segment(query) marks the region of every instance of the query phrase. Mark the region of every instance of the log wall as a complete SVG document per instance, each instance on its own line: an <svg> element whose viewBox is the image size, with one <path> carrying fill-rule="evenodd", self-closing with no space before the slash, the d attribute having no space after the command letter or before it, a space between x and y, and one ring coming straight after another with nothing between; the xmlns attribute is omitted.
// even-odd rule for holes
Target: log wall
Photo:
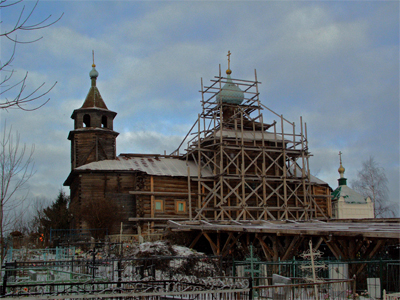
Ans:
<svg viewBox="0 0 400 300"><path fill-rule="evenodd" d="M82 132L75 132L72 139L71 146L71 163L73 169L82 165L92 162L104 160L109 159L114 159L116 154L116 140L115 136L112 132L104 131L86 131Z"/></svg>
<svg viewBox="0 0 400 300"><path fill-rule="evenodd" d="M120 222L123 222L125 234L135 233L133 228L128 219L132 217L136 217L136 205L135 196L128 194L130 190L134 189L136 182L136 173L84 173L76 176L71 185L71 205L76 216L75 221L75 228L87 229L90 226L79 216L83 206L90 202L101 205L103 203L109 204L109 206L119 211L109 211L108 214L117 214L119 221L107 227L110 235L120 233ZM98 217L105 219L107 216L103 214Z"/></svg>
<svg viewBox="0 0 400 300"><path fill-rule="evenodd" d="M167 218L171 219L178 218L189 218L189 208L188 185L187 178L178 177L156 176L149 176L147 175L142 178L143 182L142 191L149 192L154 192L154 195L137 195L137 200L142 208L141 214L137 217L150 218ZM177 212L177 201L185 201L185 212ZM196 187L193 183L191 190L192 191L191 204L194 209L195 206L195 197ZM157 210L154 203L159 200L163 202L163 206L161 210Z"/></svg>

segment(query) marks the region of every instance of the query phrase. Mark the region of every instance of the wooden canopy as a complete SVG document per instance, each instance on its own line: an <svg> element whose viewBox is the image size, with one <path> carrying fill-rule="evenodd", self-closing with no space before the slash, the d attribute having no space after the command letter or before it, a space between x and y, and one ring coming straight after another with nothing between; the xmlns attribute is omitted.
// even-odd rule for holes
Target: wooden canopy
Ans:
<svg viewBox="0 0 400 300"><path fill-rule="evenodd" d="M297 254L299 248L305 240L314 240L314 248L317 249L322 243L326 244L337 259L372 258L389 241L400 243L400 218L391 219L368 219L334 220L322 221L318 220L300 221L283 220L269 221L258 220L237 222L233 221L218 222L212 221L168 221L168 228L172 231L187 231L196 232L197 236L189 247L194 247L199 239L203 236L207 239L215 255L227 256L240 240L245 252L250 243L259 246L265 255L265 259L271 261L286 260Z"/></svg>

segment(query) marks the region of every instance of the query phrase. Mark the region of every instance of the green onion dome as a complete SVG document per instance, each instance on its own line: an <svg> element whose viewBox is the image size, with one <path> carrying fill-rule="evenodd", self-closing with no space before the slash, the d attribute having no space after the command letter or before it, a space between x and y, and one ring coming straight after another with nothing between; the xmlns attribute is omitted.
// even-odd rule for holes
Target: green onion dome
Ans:
<svg viewBox="0 0 400 300"><path fill-rule="evenodd" d="M218 102L240 105L243 102L244 98L244 92L235 84L233 82L230 75L231 74L231 70L229 69L226 71L227 75L227 81L220 91L217 95L216 98Z"/></svg>

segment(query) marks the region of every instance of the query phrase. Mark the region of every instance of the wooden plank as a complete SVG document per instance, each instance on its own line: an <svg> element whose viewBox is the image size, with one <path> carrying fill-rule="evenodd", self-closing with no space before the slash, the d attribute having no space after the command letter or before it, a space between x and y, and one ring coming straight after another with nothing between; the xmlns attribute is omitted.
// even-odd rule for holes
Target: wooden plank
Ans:
<svg viewBox="0 0 400 300"><path fill-rule="evenodd" d="M150 191L129 191L129 194L136 195L145 195L156 196L154 195L161 196L188 196L188 193L178 192L174 192ZM198 194L196 193L192 193L190 194L195 196Z"/></svg>
<svg viewBox="0 0 400 300"><path fill-rule="evenodd" d="M173 216L169 216L171 217L134 217L127 219L132 222L143 221L155 221L166 222L170 220L175 221L180 221L187 220L187 218L181 218Z"/></svg>

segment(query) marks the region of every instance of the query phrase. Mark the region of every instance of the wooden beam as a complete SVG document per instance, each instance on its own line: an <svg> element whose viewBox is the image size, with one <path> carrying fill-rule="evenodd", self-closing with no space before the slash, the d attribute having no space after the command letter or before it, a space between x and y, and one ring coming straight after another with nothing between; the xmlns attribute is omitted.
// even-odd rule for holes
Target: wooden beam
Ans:
<svg viewBox="0 0 400 300"><path fill-rule="evenodd" d="M357 254L361 249L363 246L365 240L363 238L359 238L357 243L355 251L356 255L357 255Z"/></svg>
<svg viewBox="0 0 400 300"><path fill-rule="evenodd" d="M279 237L280 237L279 233L277 233L277 235L272 237L276 240L276 244L279 257L281 257L285 251L285 246L284 248L281 242Z"/></svg>
<svg viewBox="0 0 400 300"><path fill-rule="evenodd" d="M344 258L345 258L344 254L343 253L335 242L337 241L332 240L332 237L329 238L329 240L325 237L323 237L324 240L327 245L332 252L335 256L337 259Z"/></svg>
<svg viewBox="0 0 400 300"><path fill-rule="evenodd" d="M282 261L288 260L291 254L298 249L298 248L301 244L301 243L304 239L304 237L296 236L292 238L292 240L288 247L287 247L285 252L283 256L281 258Z"/></svg>
<svg viewBox="0 0 400 300"><path fill-rule="evenodd" d="M220 240L221 236L220 232L217 232L217 255L220 255Z"/></svg>
<svg viewBox="0 0 400 300"><path fill-rule="evenodd" d="M381 249L384 244L385 244L386 240L380 239L380 241L379 239L375 245L376 246L371 247L371 244L366 250L366 256L370 259ZM367 264L361 264L358 268L355 274L358 276Z"/></svg>
<svg viewBox="0 0 400 300"><path fill-rule="evenodd" d="M368 247L366 253L364 254L367 254L369 259L371 259L382 247L386 242L386 239L382 239L378 240L376 244L371 250L368 254L367 252L369 248L370 250L370 247Z"/></svg>
<svg viewBox="0 0 400 300"><path fill-rule="evenodd" d="M318 250L318 249L320 246L323 240L323 237L319 237L318 241L315 245L314 243L314 248L313 246L314 251Z"/></svg>
<svg viewBox="0 0 400 300"><path fill-rule="evenodd" d="M221 252L222 252L222 254L224 253L229 244L229 242L232 238L234 236L232 232L230 233L229 234L229 235L226 241L225 242L225 243Z"/></svg>
<svg viewBox="0 0 400 300"><path fill-rule="evenodd" d="M207 233L203 232L203 235L206 237L209 242L212 249L214 255L217 256L219 251L218 251L217 247L210 237Z"/></svg>
<svg viewBox="0 0 400 300"><path fill-rule="evenodd" d="M272 261L273 259L274 251L270 249L261 236L257 235L256 236L256 237L259 241L262 247L262 249L266 258L268 261Z"/></svg>
<svg viewBox="0 0 400 300"><path fill-rule="evenodd" d="M348 242L348 258L353 260L354 259L356 258L356 246L355 239L350 239Z"/></svg>
<svg viewBox="0 0 400 300"><path fill-rule="evenodd" d="M136 195L148 195L152 196L157 195L163 196L161 195L170 196L189 196L188 193L180 192L165 192L161 191L157 192L153 191L129 191L129 194ZM191 195L198 195L195 193L191 193Z"/></svg>
<svg viewBox="0 0 400 300"><path fill-rule="evenodd" d="M198 235L196 237L192 242L189 247L189 248L193 248L196 244L200 238L203 234L204 233L200 231Z"/></svg>
<svg viewBox="0 0 400 300"><path fill-rule="evenodd" d="M133 217L135 218L130 218L127 220L131 222L144 221L155 221L166 222L170 220L173 221L183 221L188 219L180 217L182 218L161 217ZM186 229L182 228L179 230L185 231L185 230ZM188 231L190 230L189 227L186 231Z"/></svg>
<svg viewBox="0 0 400 300"><path fill-rule="evenodd" d="M225 250L222 251L222 257L225 257L227 255L229 251L232 247L243 234L244 233L239 233L235 239L227 246ZM225 249L225 246L224 247Z"/></svg>
<svg viewBox="0 0 400 300"><path fill-rule="evenodd" d="M278 240L276 236L268 236L271 241L272 241L273 245L273 261L278 261L279 255L278 244Z"/></svg>
<svg viewBox="0 0 400 300"><path fill-rule="evenodd" d="M349 244L347 239L343 239L343 237L336 237L335 240L337 248L340 249L341 253L343 254L342 258L346 259L350 259L349 254Z"/></svg>

